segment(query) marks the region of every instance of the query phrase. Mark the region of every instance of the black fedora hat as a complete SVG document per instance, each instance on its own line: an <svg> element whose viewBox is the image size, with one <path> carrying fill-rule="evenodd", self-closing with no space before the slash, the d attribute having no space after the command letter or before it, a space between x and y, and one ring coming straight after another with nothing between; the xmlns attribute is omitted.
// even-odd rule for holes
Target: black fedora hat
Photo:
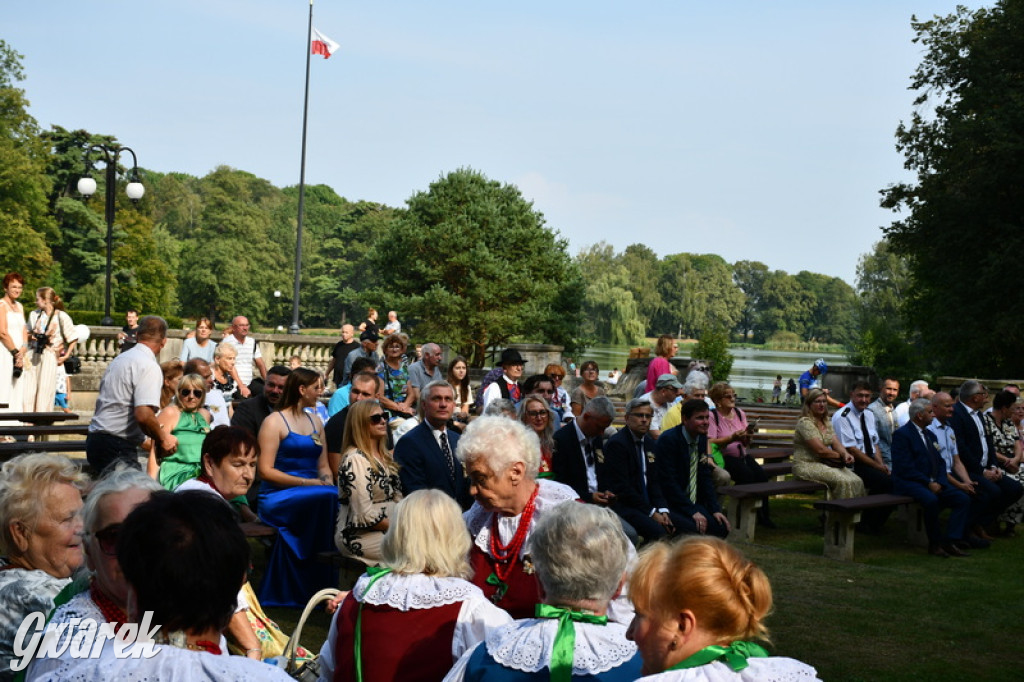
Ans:
<svg viewBox="0 0 1024 682"><path fill-rule="evenodd" d="M510 348L505 348L502 353L499 365L503 366L508 365L524 365L527 363L517 349Z"/></svg>

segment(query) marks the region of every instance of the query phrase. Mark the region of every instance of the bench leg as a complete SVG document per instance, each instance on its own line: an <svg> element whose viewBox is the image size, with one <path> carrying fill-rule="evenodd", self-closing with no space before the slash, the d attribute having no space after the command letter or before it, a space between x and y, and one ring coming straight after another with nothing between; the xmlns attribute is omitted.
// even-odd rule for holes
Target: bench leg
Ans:
<svg viewBox="0 0 1024 682"><path fill-rule="evenodd" d="M759 497L740 499L730 497L728 508L728 515L731 527L728 539L732 541L738 541L753 542L756 528L756 513L763 503L763 499Z"/></svg>
<svg viewBox="0 0 1024 682"><path fill-rule="evenodd" d="M921 547L929 547L929 541L924 521L923 509L917 504L902 505L907 522L908 536L909 542L913 545Z"/></svg>
<svg viewBox="0 0 1024 682"><path fill-rule="evenodd" d="M845 561L852 561L854 554L854 542L856 525L859 521L861 515L859 511L853 512L842 512L828 511L826 515L824 538L824 557Z"/></svg>

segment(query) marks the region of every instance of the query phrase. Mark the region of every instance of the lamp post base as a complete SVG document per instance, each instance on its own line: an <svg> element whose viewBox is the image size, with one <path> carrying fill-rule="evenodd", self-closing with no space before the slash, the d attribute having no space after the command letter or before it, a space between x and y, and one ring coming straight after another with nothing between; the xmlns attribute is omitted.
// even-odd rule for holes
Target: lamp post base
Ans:
<svg viewBox="0 0 1024 682"><path fill-rule="evenodd" d="M107 316L101 319L100 326L115 326L116 323L112 317Z"/></svg>

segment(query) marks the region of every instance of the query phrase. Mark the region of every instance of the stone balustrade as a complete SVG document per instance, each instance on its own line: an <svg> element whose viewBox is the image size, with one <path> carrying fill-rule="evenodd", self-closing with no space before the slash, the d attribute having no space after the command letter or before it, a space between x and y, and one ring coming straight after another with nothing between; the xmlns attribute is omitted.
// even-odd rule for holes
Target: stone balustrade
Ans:
<svg viewBox="0 0 1024 682"><path fill-rule="evenodd" d="M331 359L331 352L340 337L321 335L257 334L257 338L264 361L268 367L275 365L287 365L291 357L296 355L300 358L302 366L325 372ZM72 376L72 390L93 394L98 390L99 382L108 365L119 353L117 337L121 327L90 326L90 338L79 344L76 352L82 358L82 373ZM561 364L563 347L543 344L516 344L510 347L517 348L526 360L526 375L541 372L548 363ZM183 330L169 330L167 343L158 358L161 363L180 357L181 348L188 332ZM445 361L453 355L446 348Z"/></svg>

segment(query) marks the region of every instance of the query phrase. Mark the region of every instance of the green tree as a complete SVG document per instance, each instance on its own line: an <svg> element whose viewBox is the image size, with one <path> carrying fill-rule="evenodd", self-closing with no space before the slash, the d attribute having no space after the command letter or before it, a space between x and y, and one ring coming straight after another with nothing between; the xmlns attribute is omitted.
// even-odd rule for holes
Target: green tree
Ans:
<svg viewBox="0 0 1024 682"><path fill-rule="evenodd" d="M880 376L891 375L907 377L920 374L926 367L922 353L920 336L909 324L904 310L905 304L913 289L909 267L906 261L894 253L888 241L884 239L875 244L872 251L860 257L857 268L857 286L859 302L859 317L860 337L850 358L854 364L872 366Z"/></svg>
<svg viewBox="0 0 1024 682"><path fill-rule="evenodd" d="M816 340L823 343L852 344L857 340L858 322L858 303L855 290L840 278L804 271L795 276L796 280L813 298L812 308L805 327L804 333L806 340Z"/></svg>
<svg viewBox="0 0 1024 682"><path fill-rule="evenodd" d="M777 270L767 274L764 278L760 303L760 331L767 338L780 331L794 332L804 339L816 302L814 295L803 287L799 280L783 271Z"/></svg>
<svg viewBox="0 0 1024 682"><path fill-rule="evenodd" d="M693 359L699 359L710 362L713 381L728 381L734 360L734 356L729 352L729 330L720 326L706 330L701 336L699 341L693 350L692 355Z"/></svg>
<svg viewBox="0 0 1024 682"><path fill-rule="evenodd" d="M769 266L757 261L737 261L733 267L733 281L745 295L744 305L737 328L744 340L753 335L755 341L764 342L764 336L759 329L764 283L769 273Z"/></svg>
<svg viewBox="0 0 1024 682"><path fill-rule="evenodd" d="M52 256L49 246L57 237L56 226L50 213L47 198L50 182L46 174L46 143L41 139L36 121L28 113L28 104L23 91L15 85L24 79L21 63L22 56L0 39L0 245L0 268L3 272L18 271L25 277L30 288L44 283L52 269Z"/></svg>
<svg viewBox="0 0 1024 682"><path fill-rule="evenodd" d="M660 330L678 331L680 335L699 337L707 330L719 327L734 328L743 310L744 295L732 281L732 268L719 256L712 254L693 254L684 253L667 256L660 263L659 293L663 302L655 321L655 327Z"/></svg>
<svg viewBox="0 0 1024 682"><path fill-rule="evenodd" d="M676 328L657 330L652 327L652 322L663 304L658 288L659 259L653 250L642 244L630 244L619 258L628 273L627 287L632 294L638 310L638 314L644 325L645 334L652 335L663 333L674 333Z"/></svg>
<svg viewBox="0 0 1024 682"><path fill-rule="evenodd" d="M513 185L498 183L471 169L460 169L432 183L426 192L417 192L407 201L407 208L375 245L373 257L389 296L419 322L415 328L419 338L449 344L469 358L474 366L483 366L488 348L518 339L557 342L579 328L582 293L577 267L568 255L566 241L545 226L544 219Z"/></svg>
<svg viewBox="0 0 1024 682"><path fill-rule="evenodd" d="M1001 0L991 7L972 11L960 6L954 14L925 21L913 20L914 41L924 46L924 56L912 79L911 88L918 93L909 123L902 123L896 133L897 149L905 155L905 167L916 174L916 181L892 185L883 192L883 206L904 214L885 230L897 255L906 259L915 286L906 299L910 320L920 332L924 352L939 372L969 375L1016 376L1024 373L1024 359L1018 351L1024 339L1024 301L1008 288L1024 245L1024 165L1020 163L1024 142L1024 0Z"/></svg>
<svg viewBox="0 0 1024 682"><path fill-rule="evenodd" d="M586 273L586 287L583 302L584 330L601 342L623 345L639 343L643 339L645 324L639 313L637 304L629 287L630 272L621 263L612 246L602 241L581 251L576 259L581 271Z"/></svg>
<svg viewBox="0 0 1024 682"><path fill-rule="evenodd" d="M281 190L249 173L221 166L200 180L202 210L188 242L183 245L179 270L181 312L193 316L205 315L216 321L243 314L258 320L267 320L274 289L280 279L290 282L293 272L287 252L271 238L275 211L284 200ZM291 234L294 255L294 227Z"/></svg>

